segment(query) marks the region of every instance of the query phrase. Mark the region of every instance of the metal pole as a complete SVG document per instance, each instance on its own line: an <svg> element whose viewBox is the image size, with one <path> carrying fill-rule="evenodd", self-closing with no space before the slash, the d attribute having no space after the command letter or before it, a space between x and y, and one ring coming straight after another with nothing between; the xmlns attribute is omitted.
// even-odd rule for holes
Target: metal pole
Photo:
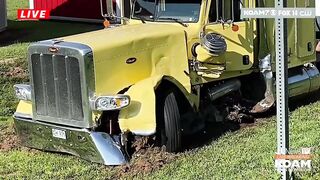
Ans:
<svg viewBox="0 0 320 180"><path fill-rule="evenodd" d="M289 114L288 105L288 66L287 43L287 20L283 18L275 18L276 38L276 76L277 108L277 154L288 154L289 148L289 119L288 112ZM275 0L275 8L282 8L287 6L286 0ZM289 174L287 170L283 168L281 171L281 179L290 179Z"/></svg>

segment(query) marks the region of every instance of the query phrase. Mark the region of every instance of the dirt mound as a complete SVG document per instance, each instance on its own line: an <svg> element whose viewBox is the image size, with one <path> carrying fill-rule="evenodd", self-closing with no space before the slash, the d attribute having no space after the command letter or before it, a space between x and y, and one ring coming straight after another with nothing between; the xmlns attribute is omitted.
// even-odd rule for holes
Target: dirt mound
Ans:
<svg viewBox="0 0 320 180"><path fill-rule="evenodd" d="M116 179L123 178L130 178L138 176L136 175L141 175L150 173L155 171L161 168L165 165L173 161L178 158L181 154L177 154L165 152L166 151L162 148L158 147L154 147L148 144L146 138L142 138L140 139L134 143L135 151L129 163L125 165L117 167L116 168L117 173L115 177L111 177Z"/></svg>
<svg viewBox="0 0 320 180"><path fill-rule="evenodd" d="M168 153L161 149L157 147L152 147L154 148L150 148L142 150L138 152L136 152L131 160L130 164L126 165L120 167L118 174L118 176L122 176L125 175L130 174L130 176L135 176L139 174L151 173L152 172L158 169L171 162L179 156L180 155L176 154Z"/></svg>
<svg viewBox="0 0 320 180"><path fill-rule="evenodd" d="M12 78L25 79L27 76L26 70L22 69L24 68L18 67L13 67L8 70L10 71L4 72L0 72L0 75L8 78L10 77Z"/></svg>
<svg viewBox="0 0 320 180"><path fill-rule="evenodd" d="M26 79L28 75L27 75L28 73L26 69L26 62L20 59L8 59L0 61L0 67L1 65L0 72L0 76L4 77L5 78L24 79Z"/></svg>

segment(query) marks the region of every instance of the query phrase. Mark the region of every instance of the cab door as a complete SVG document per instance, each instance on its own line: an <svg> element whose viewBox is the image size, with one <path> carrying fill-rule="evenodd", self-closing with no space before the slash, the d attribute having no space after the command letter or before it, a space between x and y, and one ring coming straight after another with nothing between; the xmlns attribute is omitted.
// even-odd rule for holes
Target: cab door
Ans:
<svg viewBox="0 0 320 180"><path fill-rule="evenodd" d="M254 41L253 26L253 22L248 19L241 19L240 15L242 6L249 7L249 0L211 0L208 18L208 22L211 24L206 27L206 33L214 32L222 35L225 39L227 44L227 48L226 52L223 56L217 57L213 57L211 61L216 61L219 63L225 63L225 71L239 71L246 70L251 68L254 62L253 39Z"/></svg>

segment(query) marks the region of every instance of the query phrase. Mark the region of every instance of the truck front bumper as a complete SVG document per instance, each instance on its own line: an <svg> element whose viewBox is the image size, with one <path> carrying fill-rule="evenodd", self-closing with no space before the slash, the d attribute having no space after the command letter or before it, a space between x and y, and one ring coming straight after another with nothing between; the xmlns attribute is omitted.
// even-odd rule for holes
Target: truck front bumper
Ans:
<svg viewBox="0 0 320 180"><path fill-rule="evenodd" d="M15 128L17 133L21 140L22 145L32 148L48 151L57 152L61 152L71 154L79 157L89 161L103 164L108 165L119 165L127 163L127 159L120 146L119 137L112 137L107 133L91 131L87 129L81 129L66 127L55 125L45 123L33 120L30 118L25 118L15 115L14 118ZM65 133L65 139L53 137L53 129L57 131L57 129Z"/></svg>

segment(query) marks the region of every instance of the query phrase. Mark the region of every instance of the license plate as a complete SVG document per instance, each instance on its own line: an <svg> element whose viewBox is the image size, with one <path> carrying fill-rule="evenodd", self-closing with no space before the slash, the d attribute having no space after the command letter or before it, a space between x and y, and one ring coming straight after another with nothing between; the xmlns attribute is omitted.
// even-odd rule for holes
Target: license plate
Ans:
<svg viewBox="0 0 320 180"><path fill-rule="evenodd" d="M57 129L52 129L52 133L53 137L61 139L66 139L66 131Z"/></svg>

